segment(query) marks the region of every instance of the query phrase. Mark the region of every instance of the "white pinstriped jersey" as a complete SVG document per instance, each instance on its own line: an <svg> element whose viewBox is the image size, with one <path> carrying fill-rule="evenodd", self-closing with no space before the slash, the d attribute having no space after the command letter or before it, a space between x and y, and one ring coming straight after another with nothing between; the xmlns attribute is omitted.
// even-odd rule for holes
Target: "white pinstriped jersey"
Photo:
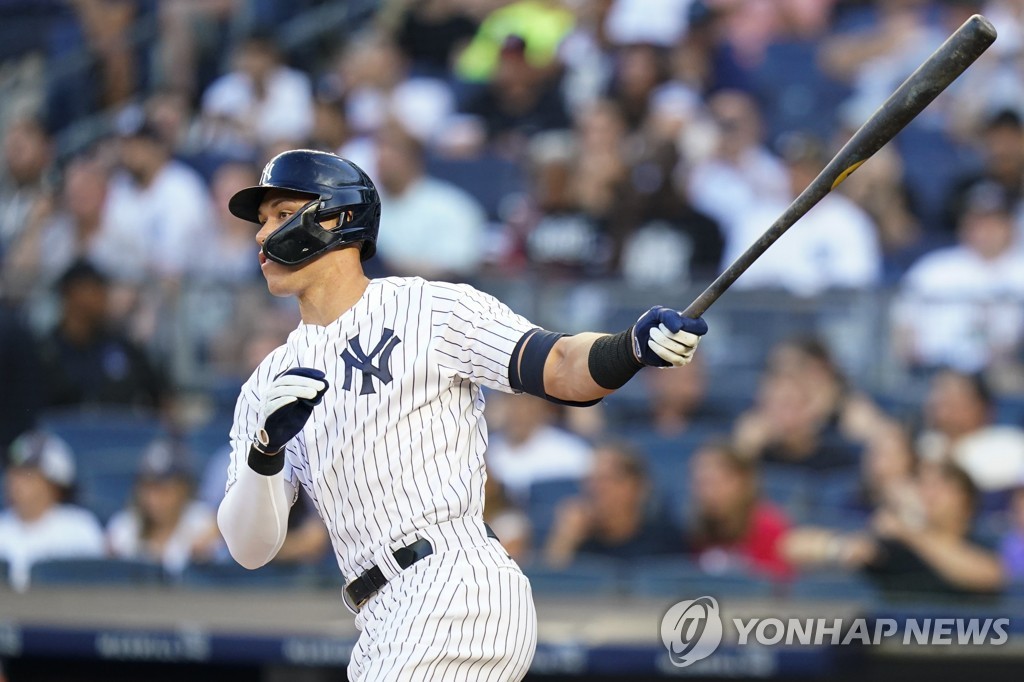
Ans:
<svg viewBox="0 0 1024 682"><path fill-rule="evenodd" d="M232 457L228 477L229 489L239 467L243 468L259 422L260 397L274 376L291 367L301 366L324 370L330 387L301 432L286 447L285 479L295 485L304 486L328 528L342 572L352 578L373 565L376 550L427 526L462 517L481 517L483 509L484 455L487 439L481 385L508 392L508 362L519 339L535 326L492 297L469 286L426 281L417 277L373 279L361 299L337 320L326 326L302 324L260 364L240 392L231 433Z"/></svg>

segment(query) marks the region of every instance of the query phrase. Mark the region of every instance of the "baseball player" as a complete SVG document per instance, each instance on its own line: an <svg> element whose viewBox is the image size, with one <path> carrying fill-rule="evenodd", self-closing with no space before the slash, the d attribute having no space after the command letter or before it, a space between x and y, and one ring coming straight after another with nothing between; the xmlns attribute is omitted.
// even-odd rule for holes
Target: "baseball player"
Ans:
<svg viewBox="0 0 1024 682"><path fill-rule="evenodd" d="M379 197L369 177L354 164L329 153L294 149L269 161L257 186L240 190L228 203L232 214L261 225L256 237L262 271L272 294L297 297L302 320L283 345L270 353L243 386L235 410L227 491L218 513L218 522L233 558L252 569L271 561L285 539L289 509L302 485L327 525L341 572L349 578L343 597L361 632L348 668L349 680L520 680L529 669L536 643L536 618L529 582L483 522L486 434L482 388L531 394L569 405L591 405L626 383L642 366L680 366L689 362L707 324L667 308L654 307L619 334L561 334L538 328L492 297L469 286L405 278L367 279L360 263L374 255L380 212Z"/></svg>

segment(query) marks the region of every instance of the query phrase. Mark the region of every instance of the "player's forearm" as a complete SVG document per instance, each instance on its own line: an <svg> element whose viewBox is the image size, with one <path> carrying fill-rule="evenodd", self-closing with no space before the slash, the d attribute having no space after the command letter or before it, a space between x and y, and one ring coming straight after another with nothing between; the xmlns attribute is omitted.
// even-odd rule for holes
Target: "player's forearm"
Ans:
<svg viewBox="0 0 1024 682"><path fill-rule="evenodd" d="M589 365L590 352L595 340L606 335L595 333L582 333L577 335L563 337L555 343L544 365L544 383L547 393L553 397L566 401L581 402L596 400L610 394L612 390L598 385L593 378Z"/></svg>
<svg viewBox="0 0 1024 682"><path fill-rule="evenodd" d="M270 476L262 475L244 465L239 468L235 483L229 489L218 510L218 525L231 555L241 565L250 569L255 569L265 564L275 557L285 540L291 499L289 488L282 472Z"/></svg>

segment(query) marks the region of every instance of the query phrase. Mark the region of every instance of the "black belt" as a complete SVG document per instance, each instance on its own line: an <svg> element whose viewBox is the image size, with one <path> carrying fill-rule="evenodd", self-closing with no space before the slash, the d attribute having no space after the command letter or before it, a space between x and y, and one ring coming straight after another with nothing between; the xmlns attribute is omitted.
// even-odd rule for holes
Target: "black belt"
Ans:
<svg viewBox="0 0 1024 682"><path fill-rule="evenodd" d="M367 570L345 587L346 595L356 610L362 607L373 595L387 584L388 580L378 566L374 565ZM434 553L433 547L429 540L422 538L393 552L396 563L404 570L420 560ZM486 533L489 538L498 539L493 530L485 524Z"/></svg>

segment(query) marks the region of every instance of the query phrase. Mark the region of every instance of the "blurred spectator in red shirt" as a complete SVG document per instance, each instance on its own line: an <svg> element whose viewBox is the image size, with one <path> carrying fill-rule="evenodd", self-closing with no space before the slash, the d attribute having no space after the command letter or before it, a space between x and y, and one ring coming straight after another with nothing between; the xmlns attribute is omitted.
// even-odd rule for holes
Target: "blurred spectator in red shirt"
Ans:
<svg viewBox="0 0 1024 682"><path fill-rule="evenodd" d="M691 463L690 494L693 500L693 518L686 532L687 545L701 567L708 572L750 571L774 577L788 577L791 568L781 553L780 540L788 530L789 522L782 511L760 498L758 487L758 464L723 442L711 442L700 448L694 455Z"/></svg>

